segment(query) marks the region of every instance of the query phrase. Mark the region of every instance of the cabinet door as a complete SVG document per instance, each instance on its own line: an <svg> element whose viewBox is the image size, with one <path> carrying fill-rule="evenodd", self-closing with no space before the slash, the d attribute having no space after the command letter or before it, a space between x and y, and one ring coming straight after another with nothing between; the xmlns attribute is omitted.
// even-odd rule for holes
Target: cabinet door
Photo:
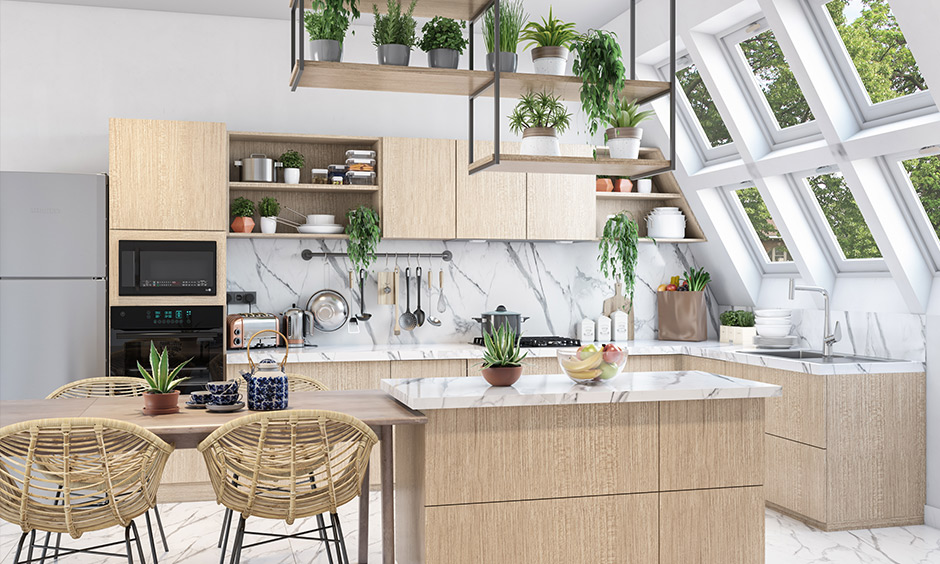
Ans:
<svg viewBox="0 0 940 564"><path fill-rule="evenodd" d="M524 240L526 236L526 173L481 172L471 176L467 173L469 141L458 139L456 160L457 174L457 200L456 235L457 239L479 239ZM478 141L474 143L475 157L491 153L493 149L493 142ZM501 143L502 153L519 154L520 143Z"/></svg>
<svg viewBox="0 0 940 564"><path fill-rule="evenodd" d="M592 240L596 238L595 228L596 218L595 189L595 177L590 175L527 174L527 240ZM561 150L563 156L592 156L592 147L588 145L562 145Z"/></svg>
<svg viewBox="0 0 940 564"><path fill-rule="evenodd" d="M228 231L228 195L227 180L228 140L225 124L217 123L123 119L111 119L109 132L110 206L110 229L213 231Z"/></svg>
<svg viewBox="0 0 940 564"><path fill-rule="evenodd" d="M395 239L453 239L456 235L456 141L436 139L382 138L380 173L382 178L383 220L383 237Z"/></svg>

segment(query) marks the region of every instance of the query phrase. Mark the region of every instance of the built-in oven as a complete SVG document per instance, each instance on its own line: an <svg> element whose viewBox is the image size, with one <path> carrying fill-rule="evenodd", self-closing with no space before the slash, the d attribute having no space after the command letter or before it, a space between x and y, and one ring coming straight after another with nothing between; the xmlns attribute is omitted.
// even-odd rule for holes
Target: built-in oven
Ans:
<svg viewBox="0 0 940 564"><path fill-rule="evenodd" d="M118 244L119 276L119 296L207 296L216 295L217 246L215 241L182 240L120 240Z"/></svg>
<svg viewBox="0 0 940 564"><path fill-rule="evenodd" d="M110 375L142 377L137 366L138 361L146 370L150 370L150 347L151 341L161 353L166 348L171 369L189 360L178 376L189 378L178 387L182 393L204 388L206 382L225 380L225 363L224 350L225 324L223 306L122 306L110 308Z"/></svg>

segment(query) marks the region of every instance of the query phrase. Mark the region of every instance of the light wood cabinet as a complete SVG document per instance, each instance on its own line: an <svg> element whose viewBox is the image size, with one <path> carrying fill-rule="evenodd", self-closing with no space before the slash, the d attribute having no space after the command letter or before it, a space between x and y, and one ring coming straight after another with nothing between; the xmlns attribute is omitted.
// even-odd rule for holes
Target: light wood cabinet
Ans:
<svg viewBox="0 0 940 564"><path fill-rule="evenodd" d="M468 155L469 141L458 139L456 165L457 169L456 180L457 223L456 234L457 239L477 239L526 240L526 173L481 172L474 175L468 174ZM478 141L474 144L476 156L493 153L493 142ZM501 152L519 154L520 143L501 143Z"/></svg>
<svg viewBox="0 0 940 564"><path fill-rule="evenodd" d="M456 235L456 140L433 139L387 138L381 139L381 157L380 168L382 179L383 237L391 239L453 239Z"/></svg>
<svg viewBox="0 0 940 564"><path fill-rule="evenodd" d="M396 361L391 363L390 378L395 379L422 378L432 378L439 377L450 378L467 376L467 360L461 359L448 360L444 359L430 359L426 360Z"/></svg>
<svg viewBox="0 0 940 564"><path fill-rule="evenodd" d="M592 240L596 238L595 227L596 218L595 177L589 175L544 174L527 174L526 199L527 240ZM562 155L588 157L593 153L590 145L561 145Z"/></svg>
<svg viewBox="0 0 940 564"><path fill-rule="evenodd" d="M129 119L111 119L109 126L109 213L111 229L150 230L228 231L228 135L224 123L191 122Z"/></svg>
<svg viewBox="0 0 940 564"><path fill-rule="evenodd" d="M785 508L786 512L794 512L802 516L812 523L820 525L827 521L826 507L827 503L826 486L826 450L767 434L765 438L767 460L765 482L765 495L767 503L777 509Z"/></svg>

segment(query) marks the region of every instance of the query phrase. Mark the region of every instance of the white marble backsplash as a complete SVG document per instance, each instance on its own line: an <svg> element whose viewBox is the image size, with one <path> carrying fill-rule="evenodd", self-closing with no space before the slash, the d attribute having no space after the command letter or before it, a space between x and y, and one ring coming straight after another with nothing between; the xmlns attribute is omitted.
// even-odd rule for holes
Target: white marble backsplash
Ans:
<svg viewBox="0 0 940 564"><path fill-rule="evenodd" d="M831 321L833 328L837 321L840 322L842 338L833 348L834 352L838 353L926 362L926 319L924 315L898 313L884 313L849 311L831 311ZM800 337L802 346L818 350L822 348L824 311L813 309L793 310L792 321L794 325L793 334Z"/></svg>
<svg viewBox="0 0 940 564"><path fill-rule="evenodd" d="M382 241L379 252L400 253L398 264L403 273L409 262L406 253L438 253L446 249L453 253L453 262L444 262L439 259L419 259L424 275L421 286L423 311L442 320L440 328L426 324L412 332L403 331L399 337L393 334L393 307L376 305L377 271L394 269L395 259L381 258L371 267L365 291L367 312L373 315L370 321L360 324L360 334L349 334L347 326L332 334L318 333L312 341L324 345L347 345L467 342L480 334L479 324L471 319L502 304L530 318L523 326L525 335L577 336L578 323L583 317L597 318L604 300L613 295L612 284L600 274L597 243L511 242L425 241ZM252 310L280 313L295 303L302 307L313 293L327 287L341 292L350 302L351 310L358 315L359 288L349 289L348 278L349 261L344 258L301 260L301 250L344 252L345 241L295 239L229 239L227 247L227 282L229 291L257 291L257 303ZM656 339L657 333L655 289L658 285L696 265L688 247L671 244L641 244L635 299L636 339ZM438 270L443 268L445 313L438 313ZM709 294L710 333L718 327L713 300ZM426 273L431 268L434 288L428 301ZM229 312L248 311L244 306L233 306ZM418 259L410 257L411 269L419 265ZM401 306L404 310L404 283L402 279ZM412 285L412 310L417 306Z"/></svg>

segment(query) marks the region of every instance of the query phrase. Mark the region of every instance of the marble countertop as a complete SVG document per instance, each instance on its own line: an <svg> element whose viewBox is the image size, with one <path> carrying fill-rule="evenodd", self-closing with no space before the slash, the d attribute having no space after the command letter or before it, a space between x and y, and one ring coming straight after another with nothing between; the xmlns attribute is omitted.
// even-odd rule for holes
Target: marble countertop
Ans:
<svg viewBox="0 0 940 564"><path fill-rule="evenodd" d="M615 343L632 355L686 355L791 371L822 375L831 374L897 373L908 372L923 372L925 368L922 362L898 360L887 361L827 364L807 362L794 359L754 355L740 352L754 348L720 343L716 341L690 342L646 340L634 341ZM288 363L349 362L440 359L445 360L479 360L482 356L482 347L467 343L446 343L442 344L428 344L310 347L291 349L288 353ZM253 349L251 358L256 362L265 358L283 359L285 349L281 348ZM247 354L244 350L234 350L227 353L227 363L233 365L243 365L248 363ZM549 347L525 349L532 358L554 357L558 349Z"/></svg>
<svg viewBox="0 0 940 564"><path fill-rule="evenodd" d="M526 375L510 387L492 387L482 377L387 379L381 381L381 389L412 409L421 410L494 407L641 402L758 398L781 396L781 387L699 371L625 372L612 380L593 385L577 384L564 375Z"/></svg>

